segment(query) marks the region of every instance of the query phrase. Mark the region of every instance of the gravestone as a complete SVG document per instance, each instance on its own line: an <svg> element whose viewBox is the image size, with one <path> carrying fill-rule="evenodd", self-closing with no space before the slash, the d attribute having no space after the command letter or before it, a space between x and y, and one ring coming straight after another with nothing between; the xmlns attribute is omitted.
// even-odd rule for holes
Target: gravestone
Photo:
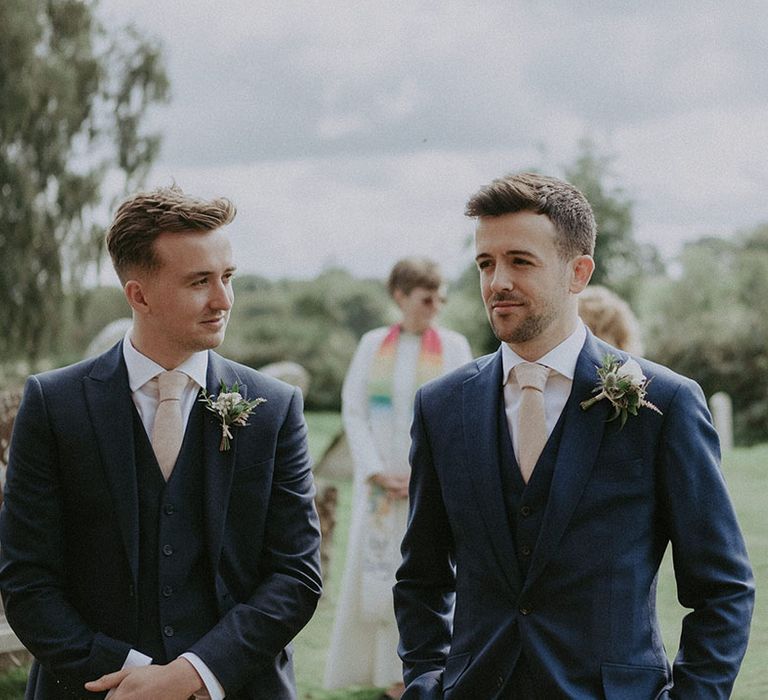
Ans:
<svg viewBox="0 0 768 700"><path fill-rule="evenodd" d="M132 319L127 317L118 319L106 325L92 340L85 351L84 358L90 358L100 354L108 350L116 343L123 338L128 330L132 325Z"/></svg>
<svg viewBox="0 0 768 700"><path fill-rule="evenodd" d="M289 361L281 361L268 364L259 368L259 371L275 378L279 379L299 388L306 398L310 383L310 378L306 369L298 363Z"/></svg>
<svg viewBox="0 0 768 700"><path fill-rule="evenodd" d="M314 471L316 475L326 478L335 479L352 479L354 469L352 456L346 436L342 428L334 437L315 467Z"/></svg>
<svg viewBox="0 0 768 700"><path fill-rule="evenodd" d="M711 396L709 402L715 428L717 431L720 439L721 451L725 453L733 449L733 417L732 402L730 396L724 392L718 392Z"/></svg>

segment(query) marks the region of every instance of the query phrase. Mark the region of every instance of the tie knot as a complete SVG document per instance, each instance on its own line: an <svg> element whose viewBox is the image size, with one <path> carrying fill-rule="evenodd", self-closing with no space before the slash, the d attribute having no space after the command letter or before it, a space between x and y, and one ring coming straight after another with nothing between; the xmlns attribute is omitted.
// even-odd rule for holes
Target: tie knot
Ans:
<svg viewBox="0 0 768 700"><path fill-rule="evenodd" d="M163 372L157 376L159 391L159 401L162 402L168 400L180 400L184 389L186 387L188 379L184 373L174 370Z"/></svg>
<svg viewBox="0 0 768 700"><path fill-rule="evenodd" d="M514 370L518 383L521 389L530 388L543 392L550 371L548 367L535 363L524 362L517 365Z"/></svg>

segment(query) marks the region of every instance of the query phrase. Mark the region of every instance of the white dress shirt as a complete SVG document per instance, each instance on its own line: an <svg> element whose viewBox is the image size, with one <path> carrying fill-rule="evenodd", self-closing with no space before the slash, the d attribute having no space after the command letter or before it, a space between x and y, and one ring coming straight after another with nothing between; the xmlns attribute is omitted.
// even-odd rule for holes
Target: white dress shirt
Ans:
<svg viewBox="0 0 768 700"><path fill-rule="evenodd" d="M151 441L152 430L159 400L157 376L166 369L138 351L132 344L129 331L123 340L123 352L132 398L145 430ZM208 362L208 351L202 351L194 354L175 369L187 375L188 381L180 400L184 430L201 388L205 388ZM195 694L196 698L211 698L211 700L222 700L224 696L224 689L205 663L195 654L187 652L180 656L189 661L198 673L203 681L207 693L202 691ZM132 648L123 666L125 668L147 665L151 663L153 659Z"/></svg>
<svg viewBox="0 0 768 700"><path fill-rule="evenodd" d="M551 434L570 395L577 361L586 339L586 327L579 318L576 329L569 337L535 362L551 369L543 394L546 421L547 435ZM513 370L517 365L526 361L511 349L507 343L501 343L505 412L516 459L519 461L518 441L519 427L519 413L522 393Z"/></svg>

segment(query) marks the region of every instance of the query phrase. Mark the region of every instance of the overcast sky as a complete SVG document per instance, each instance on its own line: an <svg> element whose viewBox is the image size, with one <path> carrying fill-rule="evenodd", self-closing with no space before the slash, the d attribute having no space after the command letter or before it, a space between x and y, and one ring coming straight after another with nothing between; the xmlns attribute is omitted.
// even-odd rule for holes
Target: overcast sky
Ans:
<svg viewBox="0 0 768 700"><path fill-rule="evenodd" d="M334 0L272 2L245 0L101 0L101 13L113 29L130 21L162 41L172 89L172 102L154 115L165 145L147 184L167 184L174 180L191 194L230 196L240 211L230 228L240 270L276 277L312 277L329 265L340 264L360 276L384 276L399 257L418 253L439 259L449 276L458 273L473 257L465 245L473 224L462 215L464 202L480 186L502 173L534 167L557 176L574 159L581 137L593 138L602 154L613 156L615 180L634 202L636 238L653 243L670 259L684 241L707 235L724 235L768 221L768 2L690 0L629 2L594 0L527 2L480 0Z"/></svg>

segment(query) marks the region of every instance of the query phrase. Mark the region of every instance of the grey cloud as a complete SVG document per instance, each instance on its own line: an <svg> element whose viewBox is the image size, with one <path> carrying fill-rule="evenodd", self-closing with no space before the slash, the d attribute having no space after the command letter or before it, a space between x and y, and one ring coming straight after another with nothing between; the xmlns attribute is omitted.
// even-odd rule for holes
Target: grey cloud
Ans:
<svg viewBox="0 0 768 700"><path fill-rule="evenodd" d="M528 0L485 2L367 2L331 5L301 2L278 5L227 1L212 20L203 0L169 1L162 6L163 18L154 25L168 49L174 101L158 118L165 133L163 159L183 165L227 164L346 155L405 154L428 150L516 149L547 138L541 124L559 122L580 125L581 130L606 132L685 111L724 105L763 103L768 93L768 71L764 70L765 37L768 30L768 3L754 0L738 3L698 1L626 3L613 0L561 0L542 4ZM106 0L107 5L119 6L124 0Z"/></svg>

